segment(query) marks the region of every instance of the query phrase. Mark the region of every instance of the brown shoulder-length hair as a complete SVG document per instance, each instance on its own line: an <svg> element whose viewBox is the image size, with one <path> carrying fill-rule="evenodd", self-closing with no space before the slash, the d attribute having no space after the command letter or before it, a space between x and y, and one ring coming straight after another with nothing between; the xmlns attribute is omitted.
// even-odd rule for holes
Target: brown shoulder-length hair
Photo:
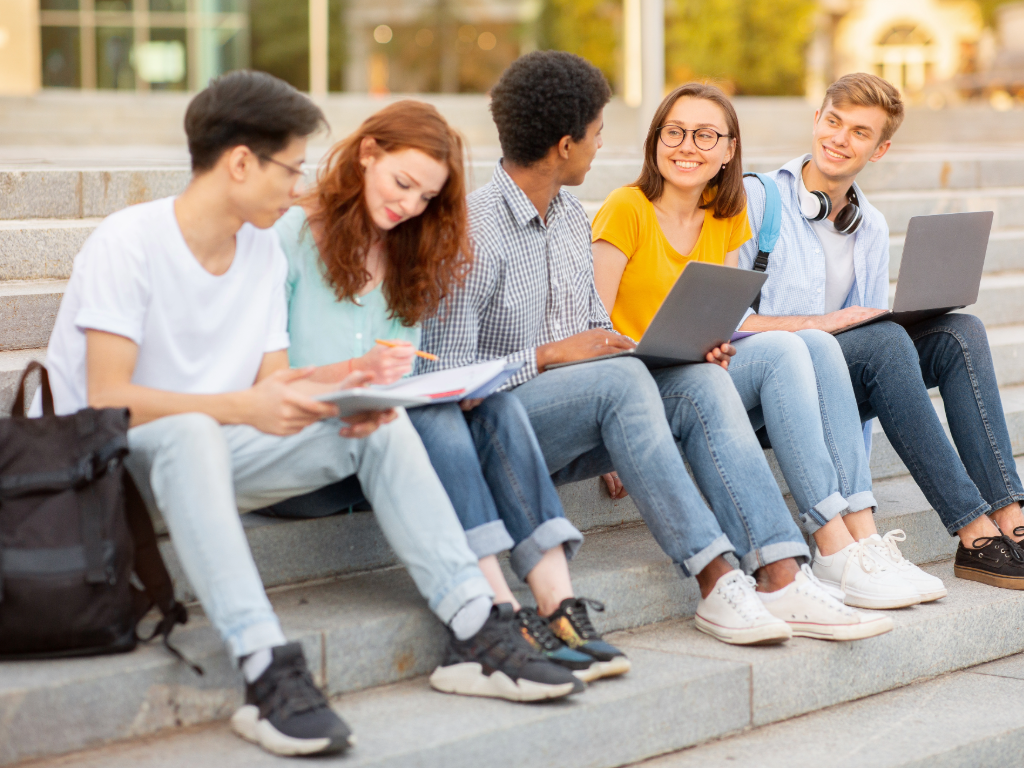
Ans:
<svg viewBox="0 0 1024 768"><path fill-rule="evenodd" d="M653 117L644 145L643 169L633 186L638 187L651 202L662 196L664 181L657 164L657 147L660 131L677 100L686 97L703 99L715 103L724 111L728 131L735 143L734 157L706 185L700 208L705 209L713 206L715 218L723 219L735 216L742 212L746 204L745 190L743 186L741 144L738 118L733 106L724 92L716 86L706 83L692 82L679 87L666 96Z"/></svg>
<svg viewBox="0 0 1024 768"><path fill-rule="evenodd" d="M378 231L371 219L364 198L364 169L359 160L363 138L373 138L381 151L388 153L412 147L447 165L449 175L439 194L430 201L423 213L384 233L385 275L382 288L392 315L409 328L435 312L450 290L464 280L469 269L472 251L469 243L462 139L432 105L405 99L385 107L364 121L358 129L331 149L318 174L317 186L302 200L311 210L309 223L318 236L325 277L340 301L353 300L371 276L365 267L366 255Z"/></svg>

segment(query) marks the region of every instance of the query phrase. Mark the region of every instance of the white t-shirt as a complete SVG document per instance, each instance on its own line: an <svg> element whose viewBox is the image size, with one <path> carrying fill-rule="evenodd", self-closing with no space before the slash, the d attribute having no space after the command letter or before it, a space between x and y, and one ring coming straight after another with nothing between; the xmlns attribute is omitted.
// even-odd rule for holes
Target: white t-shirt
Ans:
<svg viewBox="0 0 1024 768"><path fill-rule="evenodd" d="M227 272L217 277L204 270L189 249L177 224L172 197L126 208L105 219L88 239L76 259L48 347L46 360L57 413L73 413L87 405L85 329L101 330L129 338L140 347L132 383L161 390L193 394L215 394L245 389L253 385L264 354L289 347L285 290L288 265L275 232L244 224L237 234L235 258Z"/></svg>
<svg viewBox="0 0 1024 768"><path fill-rule="evenodd" d="M824 308L826 314L842 308L852 288L855 276L854 267L854 250L855 236L840 234L830 220L809 221L824 249L826 273ZM810 207L814 209L813 198L801 179L799 193L802 205L806 200Z"/></svg>

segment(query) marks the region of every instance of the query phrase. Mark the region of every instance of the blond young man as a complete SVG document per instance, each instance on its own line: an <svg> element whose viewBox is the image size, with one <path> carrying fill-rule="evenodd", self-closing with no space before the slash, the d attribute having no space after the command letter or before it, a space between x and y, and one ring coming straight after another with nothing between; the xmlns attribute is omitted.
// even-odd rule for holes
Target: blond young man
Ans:
<svg viewBox="0 0 1024 768"><path fill-rule="evenodd" d="M863 421L878 417L885 433L951 535L960 536L954 573L959 577L1005 588L1024 589L1024 550L1017 543L1024 535L1024 521L1019 502L1024 499L1024 489L1017 474L983 323L970 314L948 314L904 328L890 321L880 321L838 334ZM854 180L868 163L882 160L904 116L903 102L894 86L872 74L847 75L831 85L814 119L811 153L794 159L772 174L782 198L782 233L770 257L759 312L746 318L742 331L821 329L833 333L887 310L889 275L889 231L883 215L871 205ZM878 537L871 520L863 533L879 557L911 576L917 569L900 555L895 536ZM746 179L751 230L758 233L765 208L765 189L757 179ZM955 446L946 437L926 390L939 387ZM750 269L759 251L756 234L740 251L739 267Z"/></svg>

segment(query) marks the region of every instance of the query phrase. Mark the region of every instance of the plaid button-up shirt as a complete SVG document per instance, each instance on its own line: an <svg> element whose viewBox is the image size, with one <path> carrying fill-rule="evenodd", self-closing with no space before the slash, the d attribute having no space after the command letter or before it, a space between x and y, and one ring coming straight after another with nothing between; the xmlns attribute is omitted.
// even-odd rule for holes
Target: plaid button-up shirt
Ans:
<svg viewBox="0 0 1024 768"><path fill-rule="evenodd" d="M440 357L437 362L418 361L417 373L466 365L498 358L526 362L522 369L505 385L507 390L538 376L535 348L595 328L614 329L595 288L589 220L579 200L563 190L552 200L543 220L530 200L498 163L491 182L468 196L470 231L474 247L474 264L465 284L443 303L438 314L423 324L422 348Z"/></svg>

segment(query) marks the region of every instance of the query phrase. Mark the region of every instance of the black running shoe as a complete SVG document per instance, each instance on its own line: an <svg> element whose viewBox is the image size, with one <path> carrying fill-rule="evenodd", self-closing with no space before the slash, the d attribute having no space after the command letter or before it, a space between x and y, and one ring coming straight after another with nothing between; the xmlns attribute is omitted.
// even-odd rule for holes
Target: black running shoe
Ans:
<svg viewBox="0 0 1024 768"><path fill-rule="evenodd" d="M590 655L571 649L555 636L546 620L540 616L534 608L522 607L515 615L521 634L534 650L554 662L572 671L577 677L587 683L598 678L596 660Z"/></svg>
<svg viewBox="0 0 1024 768"><path fill-rule="evenodd" d="M508 699L512 701L535 701L559 698L583 691L585 687L570 671L537 653L520 633L511 604L503 603L492 607L489 618L478 633L465 641L459 641L451 634L445 660L430 676L430 685L441 692Z"/></svg>
<svg viewBox="0 0 1024 768"><path fill-rule="evenodd" d="M968 549L960 543L955 554L954 573L959 578L976 581L992 586L1011 589L1024 590L1024 549L1006 535L995 537L981 537L972 541L974 549Z"/></svg>
<svg viewBox="0 0 1024 768"><path fill-rule="evenodd" d="M622 651L603 640L592 624L587 611L588 605L600 612L604 612L604 605L598 601L587 598L567 598L548 619L549 625L556 636L570 648L587 654L596 659L593 679L616 676L628 672L631 668L631 663Z"/></svg>
<svg viewBox="0 0 1024 768"><path fill-rule="evenodd" d="M308 670L302 649L298 642L272 648L272 663L255 682L247 684L245 705L235 712L231 719L231 726L238 735L274 754L287 756L323 754L343 751L355 741L350 729L330 707L325 697L315 685Z"/></svg>

